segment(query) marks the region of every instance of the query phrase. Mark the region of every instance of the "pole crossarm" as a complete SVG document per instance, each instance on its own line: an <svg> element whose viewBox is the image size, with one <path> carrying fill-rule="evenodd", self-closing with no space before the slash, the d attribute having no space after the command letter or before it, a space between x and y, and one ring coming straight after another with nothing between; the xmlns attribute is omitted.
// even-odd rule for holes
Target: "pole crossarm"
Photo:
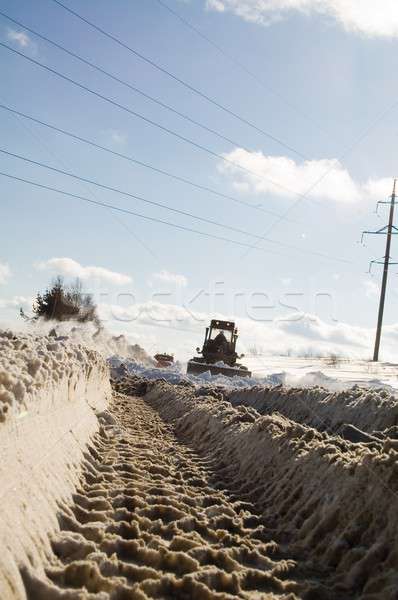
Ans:
<svg viewBox="0 0 398 600"><path fill-rule="evenodd" d="M397 235L398 233L398 229L396 226L392 225L391 226L387 225L375 231L363 231L361 237L361 243L363 243L364 236L367 235Z"/></svg>
<svg viewBox="0 0 398 600"><path fill-rule="evenodd" d="M388 224L380 229L375 231L365 231L364 230L363 235L368 234L375 234L375 235L379 234L383 234L388 235ZM396 226L392 225L391 228L391 234L394 235L398 233L398 229Z"/></svg>
<svg viewBox="0 0 398 600"><path fill-rule="evenodd" d="M369 265L369 269L366 273L371 274L373 264L385 265L385 257L381 257L383 258L372 260L370 261ZM393 261L389 260L388 264L391 265L398 265L398 261Z"/></svg>

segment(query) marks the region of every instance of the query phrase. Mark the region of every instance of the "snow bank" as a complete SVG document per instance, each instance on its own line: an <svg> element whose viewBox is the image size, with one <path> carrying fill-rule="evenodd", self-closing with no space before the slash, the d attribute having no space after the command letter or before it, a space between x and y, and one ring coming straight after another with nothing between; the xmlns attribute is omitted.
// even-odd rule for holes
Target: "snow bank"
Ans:
<svg viewBox="0 0 398 600"><path fill-rule="evenodd" d="M305 388L284 388L280 386L274 388L262 387L226 392L225 396L233 406L243 405L254 408L262 415L268 415L277 412L297 422L315 427L318 429L338 432L343 424L348 423L370 433L376 430L384 430L398 425L398 399L393 395L384 389L373 390L355 386L349 390L338 392L331 392L321 387Z"/></svg>
<svg viewBox="0 0 398 600"><path fill-rule="evenodd" d="M397 448L391 439L371 449L361 444L353 444L297 423L279 414L261 416L253 408L241 406L236 408L224 400L204 395L198 396L191 388L171 386L164 382L149 383L145 399L169 422L173 423L178 434L192 445L213 468L220 489L229 489L235 497L244 497L256 507L264 524L264 538L279 541L293 550L305 572L321 569L329 579L320 598L336 598L359 597L368 600L397 598L398 521L396 517L397 471Z"/></svg>
<svg viewBox="0 0 398 600"><path fill-rule="evenodd" d="M108 367L97 352L54 337L23 334L14 335L11 331L0 331L0 444L1 450L0 473L1 488L0 493L0 598L26 598L20 574L20 567L32 566L40 570L50 550L48 534L58 528L57 513L59 503L71 499L72 492L79 478L79 465L89 439L98 428L98 416L106 407L110 392Z"/></svg>

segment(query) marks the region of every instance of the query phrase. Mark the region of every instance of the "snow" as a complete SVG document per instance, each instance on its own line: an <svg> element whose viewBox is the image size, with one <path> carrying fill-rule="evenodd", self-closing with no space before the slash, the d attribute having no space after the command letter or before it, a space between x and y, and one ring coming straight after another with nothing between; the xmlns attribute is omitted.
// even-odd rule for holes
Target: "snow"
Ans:
<svg viewBox="0 0 398 600"><path fill-rule="evenodd" d="M368 389L364 387L355 386L350 389L332 392L322 387L296 388L276 387L258 387L243 389L233 389L226 391L224 395L233 406L246 406L254 409L262 415L270 415L278 413L297 423L302 423L318 429L341 434L342 427L347 423L371 434L375 431L382 431L392 428L396 428L398 424L398 399L386 389Z"/></svg>
<svg viewBox="0 0 398 600"><path fill-rule="evenodd" d="M115 337L93 326L40 324L28 333L0 332L0 475L1 487L0 548L0 598L27 599L22 577L26 567L42 576L51 552L50 535L59 530L58 513L71 500L85 465L91 473L87 450L95 435L114 419L107 411L110 394L109 374L116 378L130 374L149 379L147 400L167 422L174 422L182 435L186 435L199 450L207 450L215 460L226 455L234 457L237 489L259 490L265 481L274 479L277 496L273 505L278 506L286 501L283 477L293 490L300 490L302 504L317 501L313 513L317 523L326 515L331 524L326 533L328 544L340 537L356 511L362 509L361 490L374 490L374 497L367 493L366 508L376 524L378 511L385 501L382 490L375 486L370 471L376 472L379 478L394 476L398 443L398 402L391 392L398 388L398 365L391 363L374 363L333 359L278 357L247 357L243 362L253 373L252 377L227 377L206 372L195 376L186 374L186 363L176 362L166 368L155 368L154 362L140 346L130 344L124 336ZM339 437L347 424L366 439L375 440L376 450L351 446ZM375 543L390 543L376 526ZM290 518L294 517L299 507L292 501ZM340 518L332 523L334 514L342 505ZM386 433L381 441L374 437L378 430ZM391 508L391 528L396 526L395 514ZM264 506L268 506L268 492L264 487ZM296 532L305 539L304 526ZM302 484L309 477L311 485Z"/></svg>
<svg viewBox="0 0 398 600"><path fill-rule="evenodd" d="M22 411L35 410L35 402L42 393L58 387L66 380L72 381L82 376L87 378L91 369L103 367L103 361L97 353L82 346L70 344L67 339L60 337L51 337L15 334L10 331L0 331L0 422L13 417Z"/></svg>
<svg viewBox="0 0 398 600"><path fill-rule="evenodd" d="M327 584L321 589L282 595L287 597L392 599L396 597L397 577L395 565L398 548L398 522L396 513L397 465L396 441L383 436L372 449L363 444L353 444L339 437L310 427L304 420L300 423L274 412L263 416L251 406L232 406L222 398L204 393L200 395L186 387L171 386L164 381L149 385L145 399L173 427L183 442L188 442L211 468L220 489L228 489L235 500L242 498L255 505L260 514L267 540L283 540L282 550L293 546L300 574L321 567L328 576ZM344 419L350 415L340 398L336 396L330 402L330 413ZM366 412L366 398L353 414L360 415L372 426L373 411ZM389 403L397 411L398 404L396 400ZM289 404L295 407L293 392Z"/></svg>
<svg viewBox="0 0 398 600"><path fill-rule="evenodd" d="M97 352L59 337L27 334L15 334L10 331L0 331L0 442L1 446L0 479L1 483L0 496L1 509L0 530L0 598L26 599L20 572L20 566L29 564L41 570L50 549L48 534L59 528L57 513L61 502L69 501L77 483L85 450L92 435L98 430L99 421L110 397L109 370L104 360Z"/></svg>
<svg viewBox="0 0 398 600"><path fill-rule="evenodd" d="M177 361L169 367L165 368L147 367L141 363L116 356L112 356L107 360L111 368L112 375L116 378L125 374L140 376L150 380L162 379L173 384L178 384L184 382L188 382L194 385L199 385L208 384L220 386L227 388L240 388L261 385L278 385L281 380L271 375L264 378L258 378L242 377L237 375L233 377L228 377L220 374L216 375L212 375L209 371L196 375L186 374L186 364ZM223 362L221 366L225 366Z"/></svg>
<svg viewBox="0 0 398 600"><path fill-rule="evenodd" d="M103 358L107 358L113 354L139 361L147 365L154 365L156 361L148 355L146 351L138 344L132 344L124 334L114 335L105 328L97 325L91 322L85 323L78 323L74 321L59 322L40 320L27 326L27 332L33 335L51 335L61 340L68 340L74 344L79 344L87 348L95 350L103 356Z"/></svg>
<svg viewBox="0 0 398 600"><path fill-rule="evenodd" d="M155 368L155 362L140 346L130 344L126 337L109 335L105 330L89 325L39 323L26 334L0 330L0 437L1 453L0 470L1 490L0 546L4 549L0 555L0 598L26 599L20 568L28 564L40 573L50 553L49 535L59 528L57 517L60 505L69 502L79 479L88 444L103 422L109 419L106 409L111 392L109 382L109 367L114 378L128 374L140 376L148 380L165 380L154 385L163 393L152 401L157 405L169 397L187 412L187 424L195 421L195 401L176 400L175 394L187 393L187 388L194 389L200 395L222 386L224 399L236 415L262 415L257 424L268 423L271 429L281 427L288 438L289 420L306 427L335 432L345 423L349 423L372 435L374 428L394 428L398 426L398 409L393 393L398 387L398 365L391 363L376 364L357 360L260 356L246 357L243 363L253 372L253 377L211 375L209 371L195 376L186 374L186 364L178 361L166 368ZM257 462L257 446L256 441L252 458ZM261 435L257 429L253 429L253 436ZM186 382L190 386L174 386Z"/></svg>
<svg viewBox="0 0 398 600"><path fill-rule="evenodd" d="M307 357L264 355L251 356L247 353L242 362L252 373L252 377L227 377L220 375L213 376L208 372L195 376L186 374L186 361L177 360L173 366L166 368L156 368L156 362L140 345L131 343L125 335L113 335L103 328L99 328L91 323L79 324L68 322L56 324L41 321L30 329L33 333L48 334L53 330L58 338L67 340L98 351L103 357L118 365L123 361L128 365L128 371L152 379L162 378L173 383L188 381L199 384L211 383L229 388L251 387L261 385L283 385L289 387L304 387L321 386L334 391L348 389L355 385L374 388L398 389L398 364L385 362L375 363L370 361L331 356L324 358L311 355ZM182 357L177 354L177 359Z"/></svg>
<svg viewBox="0 0 398 600"><path fill-rule="evenodd" d="M253 373L254 377L258 379L277 376L283 385L298 387L308 387L319 385L331 390L339 390L348 389L356 385L369 388L384 388L394 390L398 390L398 364L389 362L381 362L375 363L371 361L342 358L338 357L320 358L309 357L303 358L280 356L258 356L245 358L245 363Z"/></svg>
<svg viewBox="0 0 398 600"><path fill-rule="evenodd" d="M108 359L114 378L125 373L140 376L150 380L163 379L168 382L174 384L186 382L199 386L204 384L220 386L230 389L282 385L288 388L293 387L297 388L322 387L328 390L337 391L347 390L355 386L359 386L371 389L378 389L383 388L392 392L398 388L398 365L390 363L382 363L376 364L365 361L341 361L334 365L328 365L329 359L301 359L285 357L246 358L244 364L253 372L251 377L212 375L209 371L196 375L186 374L186 363L177 361L169 367L165 368L149 367L135 360L128 359L115 355Z"/></svg>

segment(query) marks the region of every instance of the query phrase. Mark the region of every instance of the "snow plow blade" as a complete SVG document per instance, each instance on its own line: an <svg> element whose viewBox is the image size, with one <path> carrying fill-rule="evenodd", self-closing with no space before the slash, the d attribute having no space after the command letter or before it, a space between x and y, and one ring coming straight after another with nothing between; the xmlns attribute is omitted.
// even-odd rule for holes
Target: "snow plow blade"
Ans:
<svg viewBox="0 0 398 600"><path fill-rule="evenodd" d="M232 367L222 366L218 366L214 364L201 363L201 362L194 360L189 360L187 364L187 374L196 375L210 371L211 375L216 375L220 374L229 377L239 376L240 377L251 377L252 373L246 368L242 366Z"/></svg>

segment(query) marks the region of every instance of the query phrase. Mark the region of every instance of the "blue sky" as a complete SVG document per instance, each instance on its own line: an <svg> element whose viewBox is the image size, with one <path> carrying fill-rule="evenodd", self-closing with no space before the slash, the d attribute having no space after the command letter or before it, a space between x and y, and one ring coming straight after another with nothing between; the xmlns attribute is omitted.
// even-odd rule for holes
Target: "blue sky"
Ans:
<svg viewBox="0 0 398 600"><path fill-rule="evenodd" d="M0 103L197 183L281 214L289 209L288 222L185 185L72 140L0 109L1 148L182 210L288 244L292 249L263 241L259 246L274 253L250 250L95 207L0 177L3 229L0 256L1 322L12 321L20 298L30 299L58 271L82 277L88 290L106 293L104 303L129 303L116 297L120 292L133 294L136 302L144 304L152 300L182 307L187 302L197 311L208 314L214 312L244 318L265 298L251 294L267 294L272 309L256 308L257 313L276 318L289 312L281 303L318 316L325 323L347 322L353 327L370 328L375 325L380 268L372 279L366 273L370 260L384 255L384 238L378 236L363 247L357 243L363 229L382 227L388 217L384 208L379 219L373 212L375 201L386 199L397 171L396 158L398 100L394 72L398 30L398 9L389 0L379 1L376 15L374 3L361 0L362 13L353 13L348 0L327 0L322 11L314 0L293 1L287 11L285 2L264 2L261 10L255 0L189 1L167 0L167 4L254 73L262 85L187 27L155 0L77 2L69 0L65 3L180 78L298 151L304 158L215 107L81 22L50 0L36 2L3 0L1 11L238 143L230 144L186 121L82 64L0 16L1 40L10 46L258 174L255 178L64 82L5 49L0 47L2 82ZM2 155L0 170L161 219L247 243L256 243L256 239L203 223L108 192ZM385 323L396 324L398 267L392 267ZM306 199L268 183L269 179L302 195L325 173L329 173ZM214 298L215 282L223 282L223 293ZM128 278L119 277L85 267L99 267ZM153 292L171 295L152 299ZM54 262L54 258L69 258L70 262Z"/></svg>

